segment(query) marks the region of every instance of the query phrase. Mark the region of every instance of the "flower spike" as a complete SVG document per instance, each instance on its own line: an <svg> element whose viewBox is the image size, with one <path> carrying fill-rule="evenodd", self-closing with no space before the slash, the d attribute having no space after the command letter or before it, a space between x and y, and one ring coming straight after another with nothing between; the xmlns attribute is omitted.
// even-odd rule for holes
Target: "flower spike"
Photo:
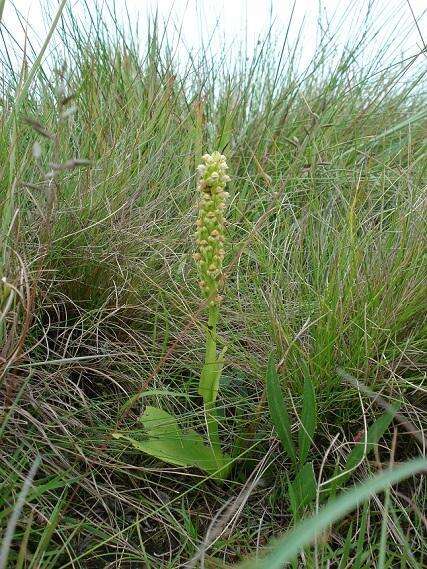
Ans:
<svg viewBox="0 0 427 569"><path fill-rule="evenodd" d="M195 234L198 248L193 257L197 264L200 278L199 284L204 297L210 300L210 306L219 305L221 298L218 293L222 271L222 266L224 255L224 241L225 237L224 222L224 211L228 194L225 190L226 183L230 181L227 171L228 167L224 156L216 151L211 154L206 154L202 157L203 163L197 169L199 174L198 189L201 193L198 218L196 222L197 229Z"/></svg>

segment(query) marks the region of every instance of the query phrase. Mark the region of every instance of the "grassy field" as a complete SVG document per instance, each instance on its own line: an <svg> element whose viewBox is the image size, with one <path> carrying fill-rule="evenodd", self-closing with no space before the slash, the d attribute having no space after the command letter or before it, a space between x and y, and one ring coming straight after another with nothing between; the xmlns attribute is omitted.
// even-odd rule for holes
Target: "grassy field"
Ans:
<svg viewBox="0 0 427 569"><path fill-rule="evenodd" d="M97 17L85 28L67 8L52 25L52 37L63 46L50 54L49 33L41 52L28 45L28 64L18 68L9 60L10 37L3 31L0 107L1 306L0 339L0 568L224 568L234 565L267 569L284 566L318 568L421 568L427 565L426 470L426 247L427 116L425 52L401 59L393 50L399 31L367 58L376 31L367 24L339 53L331 30L326 30L311 65L304 71L295 62L299 47L283 46L268 34L250 58L203 52L177 61L175 46L168 44L162 26L152 21L149 38L126 34ZM197 168L204 154L218 150L226 156L229 174L221 294L216 342L224 361L217 400L204 404L197 387L204 360L208 313L193 258L199 199ZM194 464L160 459L147 452L147 409L162 409L184 438L194 428L208 453L215 446L229 464L223 476ZM162 423L153 434L154 445L165 436Z"/></svg>

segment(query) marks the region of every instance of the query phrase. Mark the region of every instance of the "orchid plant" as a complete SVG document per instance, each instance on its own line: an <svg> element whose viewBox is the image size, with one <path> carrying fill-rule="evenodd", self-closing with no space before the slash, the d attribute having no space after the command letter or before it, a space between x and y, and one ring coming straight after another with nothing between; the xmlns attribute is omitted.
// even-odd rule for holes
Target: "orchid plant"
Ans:
<svg viewBox="0 0 427 569"><path fill-rule="evenodd" d="M113 437L128 440L136 448L167 463L184 467L195 467L206 472L213 477L221 479L226 477L230 468L231 458L222 452L219 434L216 403L223 364L224 351L218 354L217 345L217 327L222 297L219 294L222 282L222 268L224 255L225 225L224 212L228 195L225 188L230 179L227 173L228 168L225 157L218 152L203 155L202 163L198 168L199 213L196 223L197 228L195 233L197 249L193 256L197 266L200 279L199 283L207 313L206 342L205 357L199 381L198 393L203 399L204 411L207 433L206 440L198 433L193 430L185 430L181 429L176 418L161 408L148 406L139 420L145 429L146 439L141 441L122 433L114 433Z"/></svg>

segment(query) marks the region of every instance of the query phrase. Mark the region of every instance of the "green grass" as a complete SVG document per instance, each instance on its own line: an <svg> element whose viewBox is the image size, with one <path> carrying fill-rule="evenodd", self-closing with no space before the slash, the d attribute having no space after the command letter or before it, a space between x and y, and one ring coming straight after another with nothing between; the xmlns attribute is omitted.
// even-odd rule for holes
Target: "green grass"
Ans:
<svg viewBox="0 0 427 569"><path fill-rule="evenodd" d="M427 487L421 475L397 483L399 474L381 474L388 466L422 456L426 414L426 258L427 104L425 94L425 53L411 59L388 58L400 39L398 31L368 59L376 25L371 20L337 56L332 28L326 30L310 67L304 72L293 61L299 45L281 47L269 33L249 59L204 51L186 59L167 42L160 22L151 22L149 38L106 25L100 14L85 28L67 7L51 32L64 48L50 53L47 34L44 54L36 50L27 69L10 66L8 35L1 49L0 138L1 275L7 280L1 290L0 355L0 527L9 568L178 567L191 560L210 568L226 567L256 556L266 544L324 506L337 515L304 522L317 537L313 545L301 540L290 567L419 568L425 566ZM218 482L194 469L173 468L112 437L118 429L140 438L144 435L138 420L146 406L161 407L179 418L180 425L205 432L205 418L197 387L204 356L204 318L193 258L197 199L195 170L202 154L218 149L226 155L231 173L224 294L218 331L218 348L227 347L218 404L223 452L241 449L226 481ZM289 492L298 464L298 440L314 467L315 493L303 508L293 508ZM282 396L288 410L294 461L274 429L281 411L266 391L267 366L274 357ZM373 474L386 481L371 497L349 488ZM365 447L369 454L350 453L376 419L385 428ZM315 394L316 425L311 425L306 390ZM391 423L383 414L395 403L401 414ZM315 432L307 438L299 434L301 422ZM346 496L360 496L351 507ZM13 522L9 546L6 528ZM327 481L340 476L342 484Z"/></svg>

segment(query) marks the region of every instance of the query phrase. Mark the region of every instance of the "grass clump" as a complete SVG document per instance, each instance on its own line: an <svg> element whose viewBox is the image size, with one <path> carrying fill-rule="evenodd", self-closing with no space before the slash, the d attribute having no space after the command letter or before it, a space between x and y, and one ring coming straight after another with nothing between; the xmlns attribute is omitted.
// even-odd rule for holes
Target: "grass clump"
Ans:
<svg viewBox="0 0 427 569"><path fill-rule="evenodd" d="M99 10L95 28L78 22L73 14L64 12L52 33L65 49L44 62L36 54L31 72L12 66L8 45L3 45L0 119L1 293L0 521L9 567L179 567L185 563L224 568L254 556L265 544L324 507L318 524L305 520L316 538L313 546L299 541L294 567L422 567L425 562L425 479L385 468L424 454L425 408L425 190L426 170L424 69L417 67L418 55L386 64L381 51L368 61L365 55L375 31L367 27L337 56L331 29L324 29L319 49L307 69L299 69L286 42L282 59L270 33L249 59L207 52L180 59L156 22L142 48L130 31L105 23ZM169 442L188 443L192 460L163 460L157 442L166 434ZM232 197L228 200L226 221L221 212L227 179L222 152L232 171ZM195 169L203 161L197 184L208 198L198 210ZM218 481L212 475L224 459L232 464ZM194 223L199 211L198 248L194 267ZM348 487L372 474L367 483L344 498ZM340 521L328 527L330 511L341 512ZM370 486L387 494L366 499ZM205 149L218 149L219 153L204 157Z"/></svg>

